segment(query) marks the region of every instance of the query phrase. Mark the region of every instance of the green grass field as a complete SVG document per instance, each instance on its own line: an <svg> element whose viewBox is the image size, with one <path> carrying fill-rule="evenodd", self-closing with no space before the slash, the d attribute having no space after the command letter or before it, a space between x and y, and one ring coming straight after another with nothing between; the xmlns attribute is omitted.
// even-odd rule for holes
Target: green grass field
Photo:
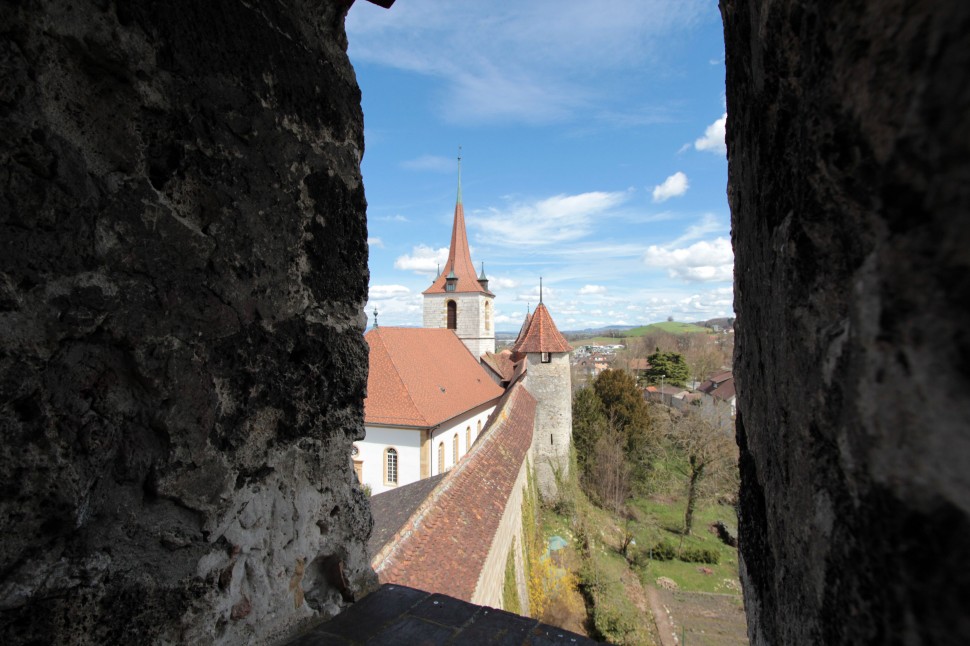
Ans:
<svg viewBox="0 0 970 646"><path fill-rule="evenodd" d="M624 332L624 336L635 337L643 336L651 332L660 331L675 334L698 333L710 333L711 329L689 323L664 321L644 326L633 328Z"/></svg>

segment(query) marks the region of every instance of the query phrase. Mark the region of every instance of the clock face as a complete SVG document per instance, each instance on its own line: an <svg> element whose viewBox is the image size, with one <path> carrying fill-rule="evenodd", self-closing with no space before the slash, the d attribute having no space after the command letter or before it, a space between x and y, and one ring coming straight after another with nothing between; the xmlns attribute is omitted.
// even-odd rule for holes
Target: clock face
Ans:
<svg viewBox="0 0 970 646"><path fill-rule="evenodd" d="M353 457L357 457L359 453L359 448L355 445L352 446L351 454Z"/></svg>

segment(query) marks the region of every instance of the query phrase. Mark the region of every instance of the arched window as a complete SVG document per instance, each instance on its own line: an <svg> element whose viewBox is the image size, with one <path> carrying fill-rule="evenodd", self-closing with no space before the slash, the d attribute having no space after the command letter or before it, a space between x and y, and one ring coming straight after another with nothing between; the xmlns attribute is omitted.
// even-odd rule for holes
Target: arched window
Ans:
<svg viewBox="0 0 970 646"><path fill-rule="evenodd" d="M484 310L485 326L484 324L485 331L491 331L491 302L486 301L484 306Z"/></svg>
<svg viewBox="0 0 970 646"><path fill-rule="evenodd" d="M482 424L481 420L478 420L477 424L476 437L476 439L478 435L480 435L482 428Z"/></svg>
<svg viewBox="0 0 970 646"><path fill-rule="evenodd" d="M385 449L384 472L384 484L388 486L394 486L398 484L398 453L396 449L392 448Z"/></svg>
<svg viewBox="0 0 970 646"><path fill-rule="evenodd" d="M438 453L438 474L443 473L445 469L445 450L443 441L439 442Z"/></svg>
<svg viewBox="0 0 970 646"><path fill-rule="evenodd" d="M465 453L467 454L470 449L471 443L471 429L469 425L467 428L466 426L466 448Z"/></svg>
<svg viewBox="0 0 970 646"><path fill-rule="evenodd" d="M356 444L352 446L351 454L353 465L353 469L356 477L359 484L363 484L363 463L360 457L359 447Z"/></svg>
<svg viewBox="0 0 970 646"><path fill-rule="evenodd" d="M457 330L457 303L453 300L449 300L447 303L447 329Z"/></svg>
<svg viewBox="0 0 970 646"><path fill-rule="evenodd" d="M453 435L453 464L457 466L459 455L459 438L457 432Z"/></svg>

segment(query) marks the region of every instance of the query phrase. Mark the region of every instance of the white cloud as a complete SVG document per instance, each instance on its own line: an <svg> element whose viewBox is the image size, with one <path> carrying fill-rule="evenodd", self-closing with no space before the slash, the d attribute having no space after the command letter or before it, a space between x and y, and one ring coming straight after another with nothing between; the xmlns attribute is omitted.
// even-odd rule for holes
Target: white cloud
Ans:
<svg viewBox="0 0 970 646"><path fill-rule="evenodd" d="M352 60L379 64L431 77L439 82L438 110L447 120L464 122L561 120L573 118L584 111L595 113L621 105L617 85L628 84L630 76L647 74L664 66L663 41L691 27L711 12L706 0L611 0L602 11L590 11L586 0L496 0L486 3L464 3L429 0L410 0L385 11L361 2L354 5L346 20Z"/></svg>
<svg viewBox="0 0 970 646"><path fill-rule="evenodd" d="M684 233L679 237L665 246L670 247L675 247L689 241L699 239L714 233L725 232L729 230L729 226L715 215L710 213L703 215L700 221L687 227Z"/></svg>
<svg viewBox="0 0 970 646"><path fill-rule="evenodd" d="M598 225L609 211L626 200L628 194L621 192L590 192L574 195L559 195L531 202L513 204L504 209L493 208L482 214L477 213L467 218L470 225L481 232L481 237L487 241L505 245L538 246L560 243L584 237L592 231L594 223Z"/></svg>
<svg viewBox="0 0 970 646"><path fill-rule="evenodd" d="M663 183L654 187L652 195L655 203L663 202L671 198L681 196L685 194L689 187L688 177L682 172L678 171L665 179Z"/></svg>
<svg viewBox="0 0 970 646"><path fill-rule="evenodd" d="M457 160L440 156L428 155L421 155L419 157L401 162L400 166L404 169L418 171L428 171L444 173L449 173L456 172L457 166Z"/></svg>
<svg viewBox="0 0 970 646"><path fill-rule="evenodd" d="M699 151L707 151L715 154L726 155L726 146L725 142L727 114L725 112L722 117L706 128L704 135L696 140L694 144L695 149Z"/></svg>
<svg viewBox="0 0 970 646"><path fill-rule="evenodd" d="M426 245L418 245L412 249L412 253L401 256L395 260L394 267L399 270L412 271L419 274L426 275L435 275L440 267L447 261L449 251L447 247L443 247L435 249Z"/></svg>
<svg viewBox="0 0 970 646"><path fill-rule="evenodd" d="M540 302L540 289L538 285L535 285L532 289L527 292L521 293L517 295L515 300L523 302L531 303L533 307ZM542 286L542 299L545 303L551 299L554 300L558 295L558 291L546 285Z"/></svg>
<svg viewBox="0 0 970 646"><path fill-rule="evenodd" d="M667 248L653 245L648 248L643 261L649 266L667 269L670 277L692 282L729 281L733 279L733 252L729 241L725 238L717 238L712 241L700 241L684 248Z"/></svg>
<svg viewBox="0 0 970 646"><path fill-rule="evenodd" d="M585 285L577 292L581 295L585 295L602 294L606 293L607 289L605 286L599 285Z"/></svg>
<svg viewBox="0 0 970 646"><path fill-rule="evenodd" d="M369 300L384 300L398 297L410 294L410 289L402 285L390 284L392 285L371 285L369 289Z"/></svg>
<svg viewBox="0 0 970 646"><path fill-rule="evenodd" d="M375 237L367 237L367 245L374 247L384 248L384 244L381 238Z"/></svg>
<svg viewBox="0 0 970 646"><path fill-rule="evenodd" d="M516 280L502 277L489 277L489 286L502 289L511 289L519 286L520 282Z"/></svg>

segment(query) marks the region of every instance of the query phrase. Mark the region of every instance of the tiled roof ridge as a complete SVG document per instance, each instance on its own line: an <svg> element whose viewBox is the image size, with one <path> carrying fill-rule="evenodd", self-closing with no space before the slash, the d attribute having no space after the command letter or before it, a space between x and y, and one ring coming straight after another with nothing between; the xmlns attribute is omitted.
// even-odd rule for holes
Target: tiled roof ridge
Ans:
<svg viewBox="0 0 970 646"><path fill-rule="evenodd" d="M520 383L508 392L509 398L493 415L483 433L475 443L475 449L443 478L404 524L396 536L376 554L371 562L382 580L431 589L461 598L470 599L478 583L483 565L522 464L531 446L536 400ZM489 476L490 496L479 496L475 490L483 480L480 468ZM462 510L469 511L475 516L474 528L462 523ZM462 497L467 497L481 505L476 510ZM474 540L461 534L473 530ZM463 568L464 564L474 568L475 572ZM429 558L438 559L430 565ZM445 542L437 546L436 540Z"/></svg>
<svg viewBox="0 0 970 646"><path fill-rule="evenodd" d="M382 328L377 327L370 330L381 344L381 347L394 369L394 374L403 391L408 401L416 414L415 421L421 422L420 426L428 426L428 421L417 404L411 396L411 391L404 382L404 377L401 376L401 371L394 359L394 357L388 349L381 332Z"/></svg>
<svg viewBox="0 0 970 646"><path fill-rule="evenodd" d="M417 507L409 520L402 526L402 530L411 525L410 531L406 532L398 542L390 542L373 558L372 563L378 562L382 565L386 563L392 563L394 554L405 549L407 540L422 526L422 521L428 510L432 508L439 497L451 487L454 477L459 471L467 468L472 463L472 459L466 459L446 473L446 477L441 480L429 494L423 503ZM487 424L474 443L478 451L489 442L492 435L489 431L500 421L504 421L508 416L508 406L503 406L495 411L489 419ZM514 394L510 393L510 397Z"/></svg>

